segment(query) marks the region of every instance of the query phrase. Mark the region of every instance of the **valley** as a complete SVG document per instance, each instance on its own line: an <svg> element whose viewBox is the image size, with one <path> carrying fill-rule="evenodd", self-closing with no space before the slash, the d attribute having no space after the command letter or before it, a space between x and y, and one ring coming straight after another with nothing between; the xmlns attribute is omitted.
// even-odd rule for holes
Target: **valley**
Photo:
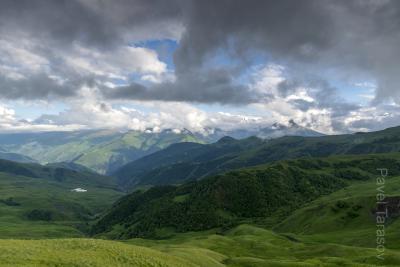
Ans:
<svg viewBox="0 0 400 267"><path fill-rule="evenodd" d="M0 267L400 267L400 0L31 0L0 0Z"/></svg>
<svg viewBox="0 0 400 267"><path fill-rule="evenodd" d="M68 169L43 167L39 165L18 163L0 160L0 238L6 238L35 239L69 237L84 237L88 222L119 198L123 194L117 187L111 178L88 172L80 173ZM81 187L88 191L80 193L72 190Z"/></svg>
<svg viewBox="0 0 400 267"><path fill-rule="evenodd" d="M396 266L400 265L399 218L398 198L400 194L400 158L396 136L400 128L393 128L378 132L359 134L328 137L285 137L269 140L252 137L240 140L225 137L212 144L202 144L191 142L177 143L131 162L116 172L129 175L103 176L75 162L63 162L44 165L0 160L0 266L81 266L201 266L385 266ZM384 260L377 259L375 214L376 208L376 178L379 174L377 168L388 168L390 174L385 181L385 192L391 208L386 227ZM189 179L186 168L191 174Z"/></svg>
<svg viewBox="0 0 400 267"><path fill-rule="evenodd" d="M114 171L126 163L152 153L166 147L171 144L181 142L206 142L202 139L189 132L175 133L171 131L166 131L159 133L150 133L135 131L101 130L82 130L84 131L66 132L22 133L14 134L0 134L0 148L8 153L13 153L19 155L23 160L23 156L31 158L32 160L43 164L63 162L73 162L85 166L94 171L104 174ZM5 154L5 159L10 159L9 154Z"/></svg>

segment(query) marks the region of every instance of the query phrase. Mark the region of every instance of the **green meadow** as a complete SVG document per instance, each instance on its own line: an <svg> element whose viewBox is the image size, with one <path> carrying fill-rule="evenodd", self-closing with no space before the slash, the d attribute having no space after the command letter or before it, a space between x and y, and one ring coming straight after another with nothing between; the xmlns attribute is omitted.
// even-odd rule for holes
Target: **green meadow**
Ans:
<svg viewBox="0 0 400 267"><path fill-rule="evenodd" d="M165 240L133 239L125 241L110 241L106 240L77 238L73 239L16 240L0 240L0 266L137 266L150 267L172 266L176 267L183 266L213 267L232 266L247 266L251 267L266 266L400 266L400 251L389 248L385 253L385 261L377 261L375 248L351 246L328 242L315 242L301 236L295 237L277 233L273 231L250 225L241 225L223 234L217 234L210 232L193 232L177 235Z"/></svg>
<svg viewBox="0 0 400 267"><path fill-rule="evenodd" d="M303 266L400 266L400 227L398 203L400 198L399 153L361 156L336 156L325 158L291 160L241 169L181 186L155 187L128 195L118 190L112 178L86 172L79 172L28 164L5 164L0 175L0 266L66 266L139 266L148 267L174 266L222 267ZM379 175L375 168L384 162L391 170L385 182L383 189L392 208L385 231L385 249L382 260L377 258L375 213L377 188L376 179ZM211 207L215 207L215 216L220 216L230 223L211 227L202 223L202 216L195 216L194 209L189 221L175 222L203 228L195 231L171 227L161 216L158 221L151 216L159 216L168 211L184 212L185 203L192 203L190 207L203 211L204 204L211 212ZM127 230L149 220L160 224L152 225L152 235L139 238L120 234ZM259 207L271 212L269 216L260 216L257 210L249 210L253 201L252 194L260 199L265 195L267 201ZM103 220L111 230L93 234L96 224ZM81 187L88 191L81 193L71 190ZM289 204L288 215L279 212ZM274 197L285 201L282 207L280 200L273 203ZM224 206L226 202L236 204L233 206ZM227 202L221 196L230 196ZM135 204L140 209L134 210Z"/></svg>
<svg viewBox="0 0 400 267"><path fill-rule="evenodd" d="M84 187L88 192L82 193L74 192L70 191L78 186L74 183L65 183L37 178L0 173L0 238L14 238L27 239L71 237L81 237L85 234L78 229L84 230L86 226L86 221L93 218L104 209L104 206L109 206L120 197L122 193L112 188L86 184ZM46 215L50 218L40 218L41 213ZM39 218L33 218L33 215L39 213Z"/></svg>
<svg viewBox="0 0 400 267"><path fill-rule="evenodd" d="M84 238L84 232L77 230L76 225L81 223L74 212L76 203L80 203L79 209L88 209L93 215L99 207L99 201L113 201L119 194L104 188L93 194L74 194L49 182L47 190L41 189L43 185L35 187L35 181L22 177L9 177L3 174L1 192L3 196L12 196L21 206L8 206L1 203L0 252L0 266L176 266L190 266L213 267L230 266L234 267L245 266L253 267L264 266L400 266L399 235L399 224L395 221L387 227L387 243L383 261L377 259L375 247L375 225L371 213L376 192L375 180L354 182L349 186L331 194L320 197L296 211L279 224L269 229L253 224L242 224L230 230L213 229L205 231L178 233L164 229L160 229L167 238L161 239L132 239L121 241ZM66 216L48 222L27 220L24 216L25 212L39 205L50 209L59 201L65 206L57 216ZM400 177L392 177L387 180L385 190L389 196L399 195L400 191ZM358 207L356 212L359 216L346 217L347 212L353 210L354 205ZM29 185L32 198L23 196L28 192L23 189ZM5 185L5 179L13 179L13 184Z"/></svg>
<svg viewBox="0 0 400 267"><path fill-rule="evenodd" d="M43 240L0 240L0 266L28 266L32 267L43 266L85 266L89 267L106 266L116 266L161 267L187 267L196 266L181 258L176 257L155 250L137 246L124 244L119 242L89 239L47 239Z"/></svg>

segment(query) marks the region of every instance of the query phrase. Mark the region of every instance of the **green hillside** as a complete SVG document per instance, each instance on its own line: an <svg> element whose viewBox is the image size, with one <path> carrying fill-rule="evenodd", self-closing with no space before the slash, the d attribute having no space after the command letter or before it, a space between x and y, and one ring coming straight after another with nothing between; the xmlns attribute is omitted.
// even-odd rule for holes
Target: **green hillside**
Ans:
<svg viewBox="0 0 400 267"><path fill-rule="evenodd" d="M95 218L97 214L101 213L123 194L117 190L115 182L112 178L103 176L89 172L81 172L60 168L54 168L33 164L24 164L0 160L0 238L35 238L83 236L87 227L87 223ZM75 188L83 188L86 192L74 192Z"/></svg>
<svg viewBox="0 0 400 267"><path fill-rule="evenodd" d="M149 237L157 237L171 231L182 232L204 230L219 227L223 229L228 229L235 225L248 221L267 226L273 225L304 204L321 196L329 194L347 186L357 181L370 181L380 166L388 166L393 174L400 175L400 154L378 154L362 156L345 156L322 159L303 159L279 162L271 165L263 165L234 171L177 186L154 187L146 191L137 191L119 200L113 207L92 229L95 234L109 232L108 236L116 238Z"/></svg>
<svg viewBox="0 0 400 267"><path fill-rule="evenodd" d="M196 266L185 260L151 249L109 241L101 240L79 239L56 239L52 240L0 240L0 266L42 267L65 266L84 266L99 267L110 266L165 267L194 267Z"/></svg>
<svg viewBox="0 0 400 267"><path fill-rule="evenodd" d="M242 154L224 164L223 168L229 169L246 166L251 166L268 162L276 161L284 159L291 159L303 157L324 157L332 155L358 155L376 153L381 153L400 152L400 127L394 127L380 131L364 133L359 133L343 135L336 135L317 137L284 137L271 140L264 145L254 150Z"/></svg>
<svg viewBox="0 0 400 267"><path fill-rule="evenodd" d="M399 222L397 209L393 210L387 232L385 258L382 262L376 258L375 241L375 223L372 215L376 190L377 167L384 167L391 171L384 189L390 199L396 200L400 193L400 153L387 154L340 156L322 158L290 160L238 170L178 186L154 187L146 191L138 191L123 197L112 207L109 206L122 195L107 184L99 184L97 179L86 179L86 186L82 186L79 177L80 173L75 171L76 178L59 181L45 171L47 167L34 164L21 164L4 161L0 178L0 237L0 266L197 266L201 267L316 266L400 266ZM110 241L86 238L87 226L107 209L109 210L92 229L98 237L128 239L123 241ZM77 186L89 190L84 193L72 192ZM22 171L26 176L30 170L30 177L15 174ZM38 240L20 240L33 238Z"/></svg>
<svg viewBox="0 0 400 267"><path fill-rule="evenodd" d="M27 156L21 155L22 154L12 153L8 152L0 151L0 159L14 161L24 163L32 163L36 162L35 160Z"/></svg>
<svg viewBox="0 0 400 267"><path fill-rule="evenodd" d="M375 180L355 183L332 194L319 198L302 208L297 210L282 222L274 227L275 231L292 233L299 235L306 236L308 240L338 243L351 246L351 245L367 247L372 247L376 246L376 242L374 234L377 229L375 218L375 214L377 207L376 203L377 187ZM385 228L386 236L386 247L394 249L400 249L400 208L400 176L392 176L396 173L389 168L389 175L386 179L383 189L386 196L385 202L387 202L388 212L387 224ZM375 176L378 177L379 173Z"/></svg>
<svg viewBox="0 0 400 267"><path fill-rule="evenodd" d="M95 173L94 171L85 166L72 162L55 162L53 163L49 163L45 165L45 166L53 168L62 168L72 170L79 172L88 172Z"/></svg>
<svg viewBox="0 0 400 267"><path fill-rule="evenodd" d="M390 249L385 250L385 260L377 260L375 248L358 247L357 245L346 245L336 244L332 242L312 241L302 236L296 238L251 225L243 224L223 233L201 232L192 232L181 234L177 234L167 239L160 240L138 239L132 239L125 242L156 249L174 256L181 257L203 267L221 267L225 266L236 267L259 267L274 266L285 267L300 266L311 267L316 266L331 267L354 266L364 267L383 266L400 266L400 250ZM344 238L346 233L338 234L337 238ZM371 232L372 237L375 232Z"/></svg>
<svg viewBox="0 0 400 267"><path fill-rule="evenodd" d="M212 144L184 143L173 144L166 148L127 164L116 171L113 175L117 177L120 185L125 188L130 188L139 185L157 185L176 184L200 178L217 172L218 165L233 158L242 153L260 146L265 142L261 139L254 137L238 140L228 137L224 137L217 142Z"/></svg>
<svg viewBox="0 0 400 267"><path fill-rule="evenodd" d="M154 173L157 168L147 172L146 167L154 164L160 167L160 176L144 176L159 182L162 177L177 177L166 181L177 185L147 187L139 183L142 188L126 196L118 190L117 178L98 175L75 163L58 163L45 166L0 160L0 258L0 266L200 266L204 267L275 266L400 266L400 208L400 153L381 153L387 151L397 151L396 133L399 129L395 128L376 133L314 138L288 137L266 141L255 138L237 140L227 137L214 144L208 145L186 142L174 145L135 162L139 174ZM385 256L383 261L377 259L376 244L376 178L379 174L376 168L388 168L389 174L384 189L387 196L389 215L386 230ZM206 171L200 180L195 178L202 168L194 169L192 178L183 183L178 179L185 171L177 166L201 166L209 171L222 173L209 176ZM352 138L364 135L364 148L357 147ZM286 152L298 159L278 160L286 157ZM314 157L325 153L340 154L327 157ZM113 240L87 239L88 236ZM377 153L373 154L357 154L365 151ZM260 166L256 162L271 162Z"/></svg>
<svg viewBox="0 0 400 267"><path fill-rule="evenodd" d="M0 172L2 172L14 175L19 175L34 178L40 178L40 180L44 180L60 182L65 184L76 185L95 185L101 187L117 188L115 178L101 175L96 173L84 170L80 171L70 168L65 168L64 166L58 165L50 166L52 165L44 166L33 163L19 163L11 161L5 160L0 160Z"/></svg>
<svg viewBox="0 0 400 267"><path fill-rule="evenodd" d="M75 238L76 239L28 240L0 240L0 266L36 266L40 267L57 266L98 266L161 267L165 266L182 267L227 267L304 266L326 266L330 267L353 266L367 267L378 266L400 266L400 251L391 249L386 250L384 261L377 261L375 249L355 246L350 246L291 238L265 229L249 225L241 225L221 234L215 234L211 232L194 232L179 234L165 240L132 239L124 242Z"/></svg>
<svg viewBox="0 0 400 267"><path fill-rule="evenodd" d="M291 136L265 141L254 137L240 140L236 140L227 137L214 144L202 145L174 145L158 152L127 164L114 173L122 186L129 188L146 185L155 185L178 184L235 169L288 159L318 157L324 157L332 155L345 155L400 152L400 126L376 132L332 136L308 137Z"/></svg>
<svg viewBox="0 0 400 267"><path fill-rule="evenodd" d="M182 142L204 142L200 137L195 135L188 131L184 131L178 134L171 131L165 131L158 133L151 133L136 131L132 131L122 132L114 130L86 130L88 131L65 132L21 133L0 135L0 147L3 151L17 153L30 157L39 162L44 164L58 162L73 162L87 167L100 173L108 173L115 170L124 164L164 148L171 144Z"/></svg>

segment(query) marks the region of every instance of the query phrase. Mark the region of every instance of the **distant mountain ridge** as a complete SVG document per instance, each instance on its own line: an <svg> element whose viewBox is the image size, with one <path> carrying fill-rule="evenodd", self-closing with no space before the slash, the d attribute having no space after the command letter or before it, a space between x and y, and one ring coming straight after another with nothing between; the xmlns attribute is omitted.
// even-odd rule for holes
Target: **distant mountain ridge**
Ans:
<svg viewBox="0 0 400 267"><path fill-rule="evenodd" d="M113 174L117 177L121 186L128 188L143 185L161 185L178 184L192 180L197 180L207 176L225 172L231 170L287 159L314 157L324 157L334 155L365 154L378 153L400 152L400 126L376 132L329 136L312 136L308 137L290 136L267 140L254 137L240 140L236 140L230 137L225 137L213 144L194 144L185 143L178 145L173 145L165 149L132 162L122 167Z"/></svg>
<svg viewBox="0 0 400 267"><path fill-rule="evenodd" d="M0 159L8 160L17 162L26 163L32 163L37 162L37 161L27 156L16 153L6 152L0 151Z"/></svg>
<svg viewBox="0 0 400 267"><path fill-rule="evenodd" d="M217 143L207 144L184 143L174 144L164 149L127 164L116 171L112 175L117 177L120 185L125 188L130 188L136 185L156 185L181 183L185 181L194 180L215 173L219 171L219 166L225 162L235 158L238 155L262 145L265 141L256 137L251 137L239 140L227 136L222 138Z"/></svg>
<svg viewBox="0 0 400 267"><path fill-rule="evenodd" d="M187 131L177 132L169 131L165 131L157 133L149 132L129 131L125 132L110 130L85 130L87 131L63 132L23 133L4 134L0 134L0 147L4 153L15 153L29 157L43 164L59 162L72 162L89 168L97 172L105 174L111 172L124 164L164 148L171 144L182 142L196 142L203 143L207 141Z"/></svg>
<svg viewBox="0 0 400 267"><path fill-rule="evenodd" d="M231 130L223 130L218 128L214 129L208 129L209 133L209 139L215 141L225 136L230 136L237 139L241 139L246 138L252 136L256 136L260 138L267 139L272 139L281 137L286 136L306 136L304 137L313 136L323 136L324 134L301 126L297 124L294 120L289 120L288 124L284 124L276 122L271 125L267 127L256 128L248 129L242 128Z"/></svg>
<svg viewBox="0 0 400 267"><path fill-rule="evenodd" d="M115 189L117 188L116 183L114 178L101 175L92 172L84 171L80 171L74 170L70 168L66 168L58 166L44 166L34 163L22 163L6 160L0 159L0 173L5 173L16 176L22 176L34 178L79 186L83 186L87 185L96 186Z"/></svg>
<svg viewBox="0 0 400 267"><path fill-rule="evenodd" d="M269 139L287 135L318 136L323 134L301 127L292 121L288 125L278 124L259 129L241 129L229 131L218 129L207 129L206 133L192 132L187 129L166 129L159 132L149 128L144 131L94 130L87 130L67 132L16 133L8 134L0 134L0 158L8 159L23 162L38 162L42 164L64 162L72 162L86 167L103 174L110 174L125 164L165 148L172 144L184 142L203 143L213 143L225 136L229 136L239 139L255 136L262 138Z"/></svg>

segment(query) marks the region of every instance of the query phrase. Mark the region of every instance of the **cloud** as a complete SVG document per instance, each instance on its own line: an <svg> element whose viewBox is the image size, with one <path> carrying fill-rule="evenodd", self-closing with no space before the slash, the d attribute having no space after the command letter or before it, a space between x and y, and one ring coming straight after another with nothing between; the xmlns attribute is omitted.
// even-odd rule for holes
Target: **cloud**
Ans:
<svg viewBox="0 0 400 267"><path fill-rule="evenodd" d="M117 79L129 84L130 76L134 74L153 77L154 82L170 79L170 75L165 63L160 61L155 51L143 47L127 46L118 46L112 50L102 51L95 48L91 49L75 44L67 51L57 48L42 47L40 43L30 40L19 41L12 38L0 39L0 86L0 97L4 99L23 99L27 100L57 98L62 99L77 96L78 91L84 86L93 86L99 83L105 83Z"/></svg>
<svg viewBox="0 0 400 267"><path fill-rule="evenodd" d="M176 82L163 85L143 91L137 90L137 85L133 83L131 87L123 88L124 96L134 99L151 99L205 102L235 103L240 102L260 102L263 98L258 95L243 98L243 95L250 95L249 88L230 78L247 71L255 54L268 56L273 61L287 64L299 75L305 78L309 75L323 75L323 69L334 69L338 79L351 76L368 75L377 80L376 101L388 99L400 100L397 88L399 74L397 64L400 55L398 49L400 42L400 28L392 26L399 22L400 4L396 1L338 1L334 2L309 0L299 2L285 1L247 1L244 5L243 1L221 1L217 3L208 1L192 1L184 6L181 17L184 30L174 57ZM208 62L222 54L233 60L229 68L222 69ZM215 78L214 72L224 73L224 81ZM227 97L222 100L216 90ZM188 88L193 88L194 94ZM169 95L161 97L164 93Z"/></svg>
<svg viewBox="0 0 400 267"><path fill-rule="evenodd" d="M85 127L82 125L73 124L67 125L53 125L46 123L35 123L25 120L21 120L17 118L14 110L6 106L0 104L0 131L5 132L21 132L28 131L26 132L39 131L69 131L82 129Z"/></svg>
<svg viewBox="0 0 400 267"><path fill-rule="evenodd" d="M16 59L19 55L24 67L14 68L7 64L0 65L0 73L9 78L21 78L23 68L42 68L44 64L49 69L46 73L58 70L63 61L57 63L59 53L73 67L86 70L91 75L126 77L129 71L139 72L148 71L159 74L145 74L141 80L161 84L143 92L137 89L137 81L133 81L131 86L125 86L120 94L135 99L146 99L229 103L254 102L254 97L242 98L250 92L234 78L245 72L254 54L265 55L274 61L285 62L298 72L311 73L322 68L333 68L344 75L357 75L361 72L372 76L378 83L376 101L391 99L399 101L400 94L397 88L399 73L397 64L400 54L398 48L400 40L400 15L400 5L398 1L319 1L315 0L293 1L218 1L169 1L119 0L111 2L82 0L60 1L41 0L37 1L17 1L6 0L0 2L0 32L2 37L13 38L13 44L18 44L18 40L33 43L35 47L14 51L12 55ZM151 51L127 46L136 42L164 38L177 40L179 45L174 55L175 81L160 78L160 72L165 72L165 64L156 61ZM210 65L210 60L222 53L231 60L229 69ZM64 79L74 71L65 69L59 76ZM81 77L80 80L87 80L93 77ZM196 93L189 92L191 86ZM77 45L81 51L76 51ZM226 100L220 96L225 95Z"/></svg>
<svg viewBox="0 0 400 267"><path fill-rule="evenodd" d="M22 0L17 2L6 0L0 2L0 97L4 99L44 99L55 98L62 99L77 96L82 87L99 83L109 82L113 79L120 79L129 83L131 78L135 75L144 76L144 80L159 82L170 79L171 75L167 73L166 64L160 61L155 51L142 47L134 46L135 42L157 38L179 38L183 28L179 19L179 11L172 2L166 4L162 1L130 1L118 0L117 3L84 0L58 1L39 0L34 2ZM164 8L154 9L154 5Z"/></svg>
<svg viewBox="0 0 400 267"><path fill-rule="evenodd" d="M343 132L349 129L375 129L371 115L390 114L381 118L382 125L392 125L397 118L397 106L400 102L400 70L397 65L400 58L400 2L393 0L349 1L303 0L259 1L255 0L203 1L121 0L109 1L71 0L0 1L0 99L48 100L62 100L71 106L64 112L52 118L48 125L83 125L87 127L122 127L144 129L152 125L159 127L187 126L197 130L218 123L247 121L265 123L267 116L280 121L292 118L303 125L327 132ZM373 90L364 96L373 100L362 106L340 97L338 88L332 85L334 79L342 81L373 81L372 85L368 83L354 84ZM241 107L246 106L259 108L261 120L244 114L214 113L193 110L189 102ZM191 115L183 116L180 112L162 111L144 115L140 111L115 106L116 102L128 101L162 103L163 106L180 108ZM172 62L162 61L156 51L146 47L146 41L169 39L177 43ZM39 121L29 123L14 121L10 124L35 127ZM43 124L51 117L41 117ZM97 95L88 95L87 90Z"/></svg>
<svg viewBox="0 0 400 267"><path fill-rule="evenodd" d="M126 95L103 96L97 92L105 88L95 89L88 87L80 92L80 97L69 102L70 108L56 115L43 115L34 123L66 125L76 123L91 128L111 128L130 129L144 131L150 128L159 130L168 129L188 129L195 132L205 133L209 129L220 128L224 130L243 129L255 129L270 125L275 122L285 122L293 119L301 125L326 133L334 133L346 131L345 125L337 123L354 111L358 111L358 107L346 106L336 94L335 88L325 88L328 84L323 82L304 85L299 81L286 83L285 68L280 65L274 65L259 66L255 70L248 90L256 95L267 96L262 103L249 104L259 110L260 116L226 112L207 112L185 102L164 101L150 101L151 97L145 101L134 101L139 109L126 106L131 102L121 99L128 99ZM285 94L280 92L282 83L296 85L289 88ZM329 91L331 95L327 95L331 102L322 100L318 97L321 93ZM145 96L147 88L140 86L135 90L142 91ZM115 87L116 92L121 93L121 87ZM152 112L145 112L139 111L151 108Z"/></svg>
<svg viewBox="0 0 400 267"><path fill-rule="evenodd" d="M233 84L233 75L229 72L222 69L218 70L213 70L199 75L199 73L189 73L184 76L180 76L179 79L151 85L147 86L137 83L131 83L130 85L111 88L104 86L102 91L105 96L112 99L124 99L147 100L176 101L206 103L244 104L250 103L258 101L256 94L252 93L247 85Z"/></svg>
<svg viewBox="0 0 400 267"><path fill-rule="evenodd" d="M75 54L65 56L65 62L78 71L84 71L97 76L103 76L111 78L116 78L125 79L130 73L151 73L156 75L160 75L167 71L167 65L159 60L157 54L152 50L140 47L122 46L113 51L107 51L107 52L90 49L77 45L75 45Z"/></svg>
<svg viewBox="0 0 400 267"><path fill-rule="evenodd" d="M175 0L167 2L154 0L150 1L142 0L117 0L112 2L84 0L62 0L58 1L44 0L35 1L23 0L16 2L12 0L5 0L0 2L0 32L7 34L11 33L24 35L28 38L42 40L50 43L55 46L59 46L67 48L77 42L91 47L102 48L109 48L122 42L158 38L177 38L182 30L179 19L180 9Z"/></svg>
<svg viewBox="0 0 400 267"><path fill-rule="evenodd" d="M219 1L212 4L208 1L194 1L187 12L185 23L186 30L183 35L175 59L178 75L193 69L200 68L207 58L212 57L219 51L230 51L232 57L241 59L243 63L256 52L267 54L271 59L289 63L292 68L296 67L299 72L308 73L317 73L322 69L333 68L344 76L364 74L369 75L378 82L377 95L377 101L387 98L399 101L400 92L397 88L400 75L398 66L400 38L400 1L320 1L314 0L296 1L284 0L282 1L245 1Z"/></svg>
<svg viewBox="0 0 400 267"><path fill-rule="evenodd" d="M255 107L262 111L268 111L276 121L289 121L291 118L301 125L325 133L336 133L347 132L348 130L344 124L338 123L352 114L352 112L358 111L361 107L360 105L349 103L340 96L337 89L324 80L317 77L309 76L305 79L298 79L288 76L288 70L280 65L273 64L271 65L261 65L253 72L251 87L253 91L261 92L265 95L269 95L271 98L264 98L263 102L254 104Z"/></svg>
<svg viewBox="0 0 400 267"><path fill-rule="evenodd" d="M141 102L135 101L135 109L127 103L112 104L106 100L99 97L99 94L90 88L86 88L80 92L80 97L70 101L69 108L57 114L48 115L44 114L32 122L32 125L46 125L70 128L73 125L81 125L81 129L113 129L147 131L145 130L158 131L172 129L178 130L187 129L194 132L205 134L211 129L220 128L220 129L229 130L240 128L256 128L270 124L274 122L271 118L265 117L236 114L225 112L208 112L201 109L190 104L179 102L169 102L149 101Z"/></svg>
<svg viewBox="0 0 400 267"><path fill-rule="evenodd" d="M78 97L68 99L68 109L54 115L42 115L31 123L33 129L39 125L49 125L48 129L61 128L71 129L79 125L80 129L125 129L144 131L151 129L157 131L168 129L181 130L185 128L195 132L206 133L211 129L219 128L224 130L245 129L256 129L270 125L275 122L286 122L292 119L302 126L326 133L338 133L365 129L367 124L371 124L370 127L375 127L372 120L373 116L368 108L346 103L338 96L336 88L332 87L324 81L314 80L308 83L298 80L288 80L285 68L279 65L271 65L259 66L255 69L248 87L249 92L253 92L253 96L264 96L264 100L243 106L254 107L259 115L251 115L224 111L208 112L187 103L173 101L174 97L166 101L162 93L159 97L163 100L153 101L153 97L140 101L126 101L130 97L123 94L119 95L104 95L98 91L105 90L100 86L96 88L88 86L77 92ZM118 93L123 93L120 87L107 87L107 91L111 89ZM136 88L146 96L148 88L143 86ZM135 102L135 109L129 106ZM281 90L284 83L285 89Z"/></svg>

